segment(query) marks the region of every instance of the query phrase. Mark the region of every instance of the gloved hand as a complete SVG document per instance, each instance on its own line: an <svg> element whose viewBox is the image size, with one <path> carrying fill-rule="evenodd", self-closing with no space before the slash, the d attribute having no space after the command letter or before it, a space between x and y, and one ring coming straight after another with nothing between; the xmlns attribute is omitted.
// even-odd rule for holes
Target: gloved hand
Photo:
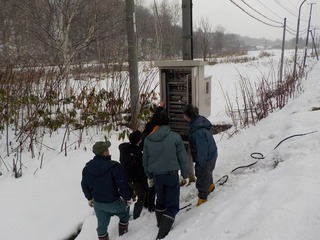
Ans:
<svg viewBox="0 0 320 240"><path fill-rule="evenodd" d="M92 207L94 206L94 199L93 198L89 200L88 203L89 206Z"/></svg>
<svg viewBox="0 0 320 240"><path fill-rule="evenodd" d="M127 206L131 206L129 205L133 204L133 202L134 202L132 198L131 199L127 201Z"/></svg>
<svg viewBox="0 0 320 240"><path fill-rule="evenodd" d="M150 188L154 186L154 182L152 178L150 179L148 179L148 187Z"/></svg>
<svg viewBox="0 0 320 240"><path fill-rule="evenodd" d="M187 186L191 183L190 182L189 178L187 178L183 179L180 183L180 186Z"/></svg>

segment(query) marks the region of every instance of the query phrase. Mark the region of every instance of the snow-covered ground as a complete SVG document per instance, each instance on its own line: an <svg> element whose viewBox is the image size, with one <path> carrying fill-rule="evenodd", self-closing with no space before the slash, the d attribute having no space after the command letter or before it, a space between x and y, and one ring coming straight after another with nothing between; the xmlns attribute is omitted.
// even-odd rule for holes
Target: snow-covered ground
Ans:
<svg viewBox="0 0 320 240"><path fill-rule="evenodd" d="M320 235L320 120L320 110L312 111L312 108L320 108L320 64L316 63L303 84L304 92L296 99L292 100L282 109L270 115L257 124L239 132L230 139L215 135L219 150L219 155L215 172L214 180L218 181L223 175L228 175L228 181L221 187L218 183L214 192L210 194L208 202L195 208L197 198L194 184L181 188L181 207L191 203L193 207L190 211L183 210L178 214L172 230L165 239L180 240L210 240L214 239L225 240L239 239L244 240L318 240ZM76 146L77 132L71 132L69 143L76 143L69 147L67 157L60 150L64 131L60 130L49 137L44 138L42 151L44 155L42 168L40 170L41 156L32 159L30 153L23 153L22 158L23 177L16 179L11 172L12 161L15 156L5 157L5 136L1 135L0 143L2 160L0 167L1 174L0 179L0 240L13 240L17 239L32 240L42 239L51 240L66 239L81 227L83 228L76 240L96 240L96 218L92 209L88 205L80 186L82 168L92 157L91 147L95 141L103 139L104 134L98 134L93 130L86 135L80 147ZM205 67L206 75L212 75L212 114L209 119L213 121L222 116L226 118L223 91L233 94L240 73L256 82L262 72L267 74L270 70L270 57L263 60L241 64L222 64ZM109 229L110 239L150 240L155 239L157 231L155 215L144 209L139 219L130 221L128 234L118 238L117 224L119 220L113 216ZM111 152L113 160L119 160L117 133L113 131L109 136L112 143ZM235 168L253 163L258 160L249 157L254 151L265 156L250 168L242 168L230 173ZM293 135L278 146L280 142Z"/></svg>

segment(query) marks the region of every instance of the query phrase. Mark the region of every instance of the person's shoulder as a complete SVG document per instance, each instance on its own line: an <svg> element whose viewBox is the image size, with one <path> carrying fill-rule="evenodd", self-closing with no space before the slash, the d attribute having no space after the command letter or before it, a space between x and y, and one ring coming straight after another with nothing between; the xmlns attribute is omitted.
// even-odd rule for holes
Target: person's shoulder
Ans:
<svg viewBox="0 0 320 240"><path fill-rule="evenodd" d="M130 142L124 142L120 144L119 145L118 147L120 151L123 150L124 150L130 146L131 145Z"/></svg>
<svg viewBox="0 0 320 240"><path fill-rule="evenodd" d="M114 160L110 160L109 163L111 165L114 167L121 167L122 166L120 162Z"/></svg>
<svg viewBox="0 0 320 240"><path fill-rule="evenodd" d="M176 137L181 138L180 134L177 133L177 132L170 130L170 133L168 133L172 136Z"/></svg>
<svg viewBox="0 0 320 240"><path fill-rule="evenodd" d="M93 159L91 159L87 162L86 163L84 167L85 168L86 168L93 164Z"/></svg>

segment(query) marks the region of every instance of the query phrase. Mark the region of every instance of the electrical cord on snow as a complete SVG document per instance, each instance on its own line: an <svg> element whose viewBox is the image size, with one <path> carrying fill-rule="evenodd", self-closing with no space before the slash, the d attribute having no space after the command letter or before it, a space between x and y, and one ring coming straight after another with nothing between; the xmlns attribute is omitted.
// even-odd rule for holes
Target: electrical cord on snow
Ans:
<svg viewBox="0 0 320 240"><path fill-rule="evenodd" d="M284 139L277 144L277 146L272 150L274 150L283 142L288 139L293 137L302 136L315 133L319 131L314 131L312 132L302 134L298 134L290 136Z"/></svg>
<svg viewBox="0 0 320 240"><path fill-rule="evenodd" d="M231 173L239 169L244 168L250 167L256 164L260 160L265 158L263 154L258 152L252 152L250 156L255 159L259 159L258 160L248 165L240 166L232 170ZM287 140L291 138L299 136L303 136L311 134L318 132L319 131L315 131L306 133L300 134L298 134L292 135L280 141L273 149L274 150L282 143ZM222 186L223 185L228 181L228 175L225 175L219 179L216 183L217 183Z"/></svg>

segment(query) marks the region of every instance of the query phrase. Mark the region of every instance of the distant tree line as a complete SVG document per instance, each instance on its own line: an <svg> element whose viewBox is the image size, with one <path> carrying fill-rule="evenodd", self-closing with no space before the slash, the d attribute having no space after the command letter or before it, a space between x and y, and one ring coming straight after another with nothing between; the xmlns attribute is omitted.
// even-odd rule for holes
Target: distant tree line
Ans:
<svg viewBox="0 0 320 240"><path fill-rule="evenodd" d="M8 62L17 63L27 61L41 62L46 65L63 65L93 62L105 63L126 61L127 55L125 0L71 0L67 1L47 0L8 0L3 2L0 11L0 58L2 62ZM182 21L181 6L178 2L164 1L154 1L148 6L143 5L136 1L136 18L138 55L139 60L181 59L182 53ZM248 49L245 39L235 34L225 33L224 26L218 26L213 30L208 20L204 18L194 25L194 58L207 58L223 54L236 54Z"/></svg>
<svg viewBox="0 0 320 240"><path fill-rule="evenodd" d="M95 62L104 63L126 61L127 55L125 0L71 0L67 1L47 0L8 0L3 2L0 11L0 60L7 62L35 61L45 64L64 65L79 63ZM147 7L136 0L136 19L138 56L140 60L182 59L182 21L181 6L178 2L165 1L154 1ZM219 55L237 54L254 48L252 46L281 47L281 40L272 41L265 39L254 39L233 34L227 33L223 26L219 25L213 29L207 18L202 18L199 22L194 24L194 58L208 58ZM295 48L295 37L286 42L286 48ZM305 41L299 39L299 47L303 47Z"/></svg>

